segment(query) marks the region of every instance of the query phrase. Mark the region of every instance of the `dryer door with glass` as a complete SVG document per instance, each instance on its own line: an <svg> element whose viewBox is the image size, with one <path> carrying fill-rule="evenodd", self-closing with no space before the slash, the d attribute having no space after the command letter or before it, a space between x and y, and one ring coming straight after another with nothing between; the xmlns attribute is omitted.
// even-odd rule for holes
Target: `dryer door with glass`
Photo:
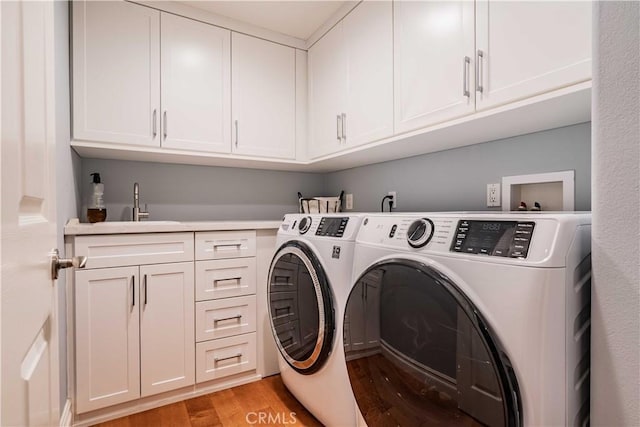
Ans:
<svg viewBox="0 0 640 427"><path fill-rule="evenodd" d="M273 259L269 274L268 288L270 323L277 347L285 361L299 373L310 374L321 368L332 350L335 325L335 316L333 298L328 278L317 257L309 246L299 241L290 241L280 247Z"/></svg>
<svg viewBox="0 0 640 427"><path fill-rule="evenodd" d="M368 425L460 425L521 426L521 406L518 387L507 356L478 309L453 281L432 266L413 260L397 258L379 262L369 267L356 282L350 294L345 313L345 352L350 383L361 413Z"/></svg>

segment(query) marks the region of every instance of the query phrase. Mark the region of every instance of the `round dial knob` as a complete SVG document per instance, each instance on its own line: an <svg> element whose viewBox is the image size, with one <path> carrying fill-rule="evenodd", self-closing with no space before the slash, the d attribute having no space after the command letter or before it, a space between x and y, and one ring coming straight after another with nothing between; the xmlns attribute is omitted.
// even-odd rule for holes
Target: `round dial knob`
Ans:
<svg viewBox="0 0 640 427"><path fill-rule="evenodd" d="M309 216L305 217L303 217L299 222L298 228L300 234L305 234L309 229L312 223L312 218Z"/></svg>
<svg viewBox="0 0 640 427"><path fill-rule="evenodd" d="M419 248L425 246L431 239L433 235L434 231L434 226L433 222L429 219L425 218L421 218L411 223L407 232L407 240L410 246L415 248Z"/></svg>

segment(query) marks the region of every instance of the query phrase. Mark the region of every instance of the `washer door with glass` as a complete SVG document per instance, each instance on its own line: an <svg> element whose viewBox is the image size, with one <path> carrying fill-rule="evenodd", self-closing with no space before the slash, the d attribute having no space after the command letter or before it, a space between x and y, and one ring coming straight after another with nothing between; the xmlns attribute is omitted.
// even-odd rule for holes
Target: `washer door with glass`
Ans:
<svg viewBox="0 0 640 427"><path fill-rule="evenodd" d="M350 383L361 413L368 425L420 426L425 425L458 425L521 426L520 397L514 373L504 351L475 306L449 278L428 265L413 260L392 259L374 264L358 279L349 297L345 314L345 337L344 344Z"/></svg>
<svg viewBox="0 0 640 427"><path fill-rule="evenodd" d="M268 288L270 321L276 344L282 356L291 367L302 374L311 374L323 366L332 349L335 325L335 315L331 290L326 274L318 259L310 248L302 242L290 241L281 246L273 259L269 274Z"/></svg>

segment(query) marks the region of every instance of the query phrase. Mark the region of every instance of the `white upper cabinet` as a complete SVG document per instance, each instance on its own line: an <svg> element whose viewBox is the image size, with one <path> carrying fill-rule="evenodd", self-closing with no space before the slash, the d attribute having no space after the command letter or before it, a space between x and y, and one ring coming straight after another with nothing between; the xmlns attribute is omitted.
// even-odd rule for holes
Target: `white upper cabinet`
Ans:
<svg viewBox="0 0 640 427"><path fill-rule="evenodd" d="M85 2L73 1L73 138L77 140L101 141L136 145L159 146L160 106L160 12L152 9L127 2Z"/></svg>
<svg viewBox="0 0 640 427"><path fill-rule="evenodd" d="M470 1L396 1L394 5L395 123L395 132L400 133L475 112L474 67L474 3Z"/></svg>
<svg viewBox="0 0 640 427"><path fill-rule="evenodd" d="M346 62L347 91L343 139L347 146L355 146L393 135L393 36L392 3L388 1L373 1L362 3L343 20L343 32Z"/></svg>
<svg viewBox="0 0 640 427"><path fill-rule="evenodd" d="M309 75L308 84L310 137L308 143L308 153L311 158L317 157L338 151L342 148L341 127L342 115L346 97L346 64L345 51L343 43L343 24L340 22L308 50L308 69Z"/></svg>
<svg viewBox="0 0 640 427"><path fill-rule="evenodd" d="M237 33L232 34L232 92L233 152L238 154L291 159L295 158L296 132L296 64L295 49L271 42Z"/></svg>
<svg viewBox="0 0 640 427"><path fill-rule="evenodd" d="M309 49L309 106L310 128L309 154L311 159L393 135L393 54L392 7L391 2L363 2Z"/></svg>
<svg viewBox="0 0 640 427"><path fill-rule="evenodd" d="M225 153L230 153L231 136L230 55L230 31L170 14L163 13L161 17L162 51L161 67L162 73L161 93L162 111L162 146L170 148Z"/></svg>
<svg viewBox="0 0 640 427"><path fill-rule="evenodd" d="M477 46L478 71L480 76L476 104L479 110L514 101L591 79L591 13L592 3L587 1L549 2L477 0L476 4Z"/></svg>

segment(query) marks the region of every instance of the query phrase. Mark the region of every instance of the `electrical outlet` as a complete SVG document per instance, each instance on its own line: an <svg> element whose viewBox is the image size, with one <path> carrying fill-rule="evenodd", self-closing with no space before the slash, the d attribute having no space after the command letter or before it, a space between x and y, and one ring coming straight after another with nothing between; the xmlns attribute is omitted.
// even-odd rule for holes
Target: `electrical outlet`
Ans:
<svg viewBox="0 0 640 427"><path fill-rule="evenodd" d="M352 210L353 208L353 194L346 194L346 209L348 210Z"/></svg>
<svg viewBox="0 0 640 427"><path fill-rule="evenodd" d="M393 197L392 204L392 208L397 208L397 192L395 191L390 191L389 190L388 195Z"/></svg>
<svg viewBox="0 0 640 427"><path fill-rule="evenodd" d="M486 202L487 207L497 207L501 206L501 186L498 182L493 184L487 184L487 198L486 196L487 204Z"/></svg>

